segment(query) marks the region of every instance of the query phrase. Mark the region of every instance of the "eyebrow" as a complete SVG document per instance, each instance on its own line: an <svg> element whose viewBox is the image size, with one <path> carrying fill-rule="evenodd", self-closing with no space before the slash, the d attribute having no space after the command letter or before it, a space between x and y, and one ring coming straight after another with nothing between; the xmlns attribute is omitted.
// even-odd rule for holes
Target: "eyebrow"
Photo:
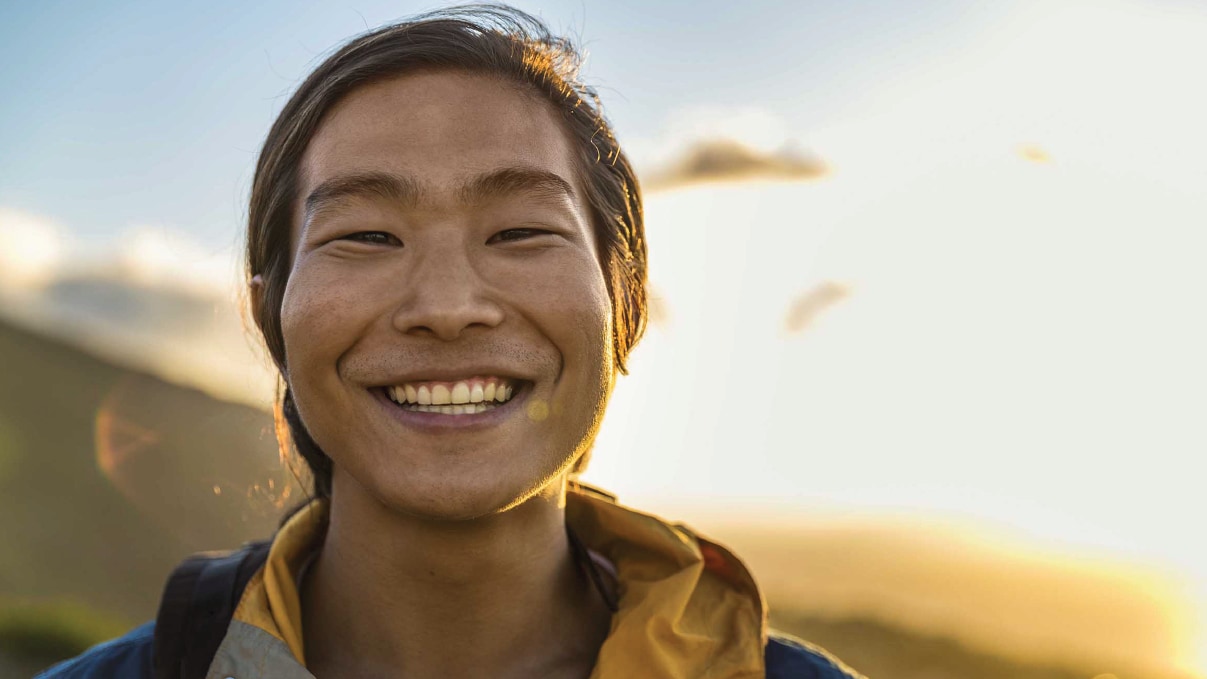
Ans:
<svg viewBox="0 0 1207 679"><path fill-rule="evenodd" d="M560 176L552 172L528 167L508 167L478 175L461 187L461 199L470 204L517 193L527 193L548 199L574 198L574 191L570 184Z"/></svg>
<svg viewBox="0 0 1207 679"><path fill-rule="evenodd" d="M418 202L420 191L418 186L410 177L379 172L361 172L331 178L324 181L306 196L304 207L306 222L310 221L317 214L331 208L348 199L357 197L382 198L413 206Z"/></svg>
<svg viewBox="0 0 1207 679"><path fill-rule="evenodd" d="M413 207L422 201L424 192L419 182L410 176L379 172L358 172L326 179L306 197L304 207L306 221L310 221L316 214L329 209L350 198L380 198L399 203L406 207ZM502 168L474 176L462 184L458 192L460 199L468 203L477 203L519 193L527 193L537 197L555 200L574 197L573 186L556 173L535 168L518 166Z"/></svg>

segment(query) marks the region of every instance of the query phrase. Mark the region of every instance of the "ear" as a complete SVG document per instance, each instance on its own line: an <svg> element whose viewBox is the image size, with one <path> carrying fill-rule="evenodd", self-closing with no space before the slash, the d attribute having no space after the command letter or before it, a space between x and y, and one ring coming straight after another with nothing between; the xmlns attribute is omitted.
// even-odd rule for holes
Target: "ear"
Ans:
<svg viewBox="0 0 1207 679"><path fill-rule="evenodd" d="M249 282L249 302L252 319L262 334L263 330L260 326L261 312L264 302L265 288L265 284L260 274L254 274ZM284 367L278 365L278 370L281 372L282 378L288 381L287 373Z"/></svg>
<svg viewBox="0 0 1207 679"><path fill-rule="evenodd" d="M259 325L260 312L262 307L264 291L264 282L260 274L255 274L251 279L249 285L249 298L253 320Z"/></svg>

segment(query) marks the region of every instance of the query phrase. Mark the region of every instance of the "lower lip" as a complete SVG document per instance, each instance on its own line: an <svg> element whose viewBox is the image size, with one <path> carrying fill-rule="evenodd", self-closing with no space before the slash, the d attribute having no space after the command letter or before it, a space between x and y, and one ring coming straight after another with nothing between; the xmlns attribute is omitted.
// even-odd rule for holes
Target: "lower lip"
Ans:
<svg viewBox="0 0 1207 679"><path fill-rule="evenodd" d="M530 393L531 383L524 383L508 401L479 413L457 415L440 413L414 411L403 408L387 397L383 388L375 388L369 390L375 399L386 411L395 420L408 427L433 433L454 432L469 432L486 429L497 426L513 415Z"/></svg>

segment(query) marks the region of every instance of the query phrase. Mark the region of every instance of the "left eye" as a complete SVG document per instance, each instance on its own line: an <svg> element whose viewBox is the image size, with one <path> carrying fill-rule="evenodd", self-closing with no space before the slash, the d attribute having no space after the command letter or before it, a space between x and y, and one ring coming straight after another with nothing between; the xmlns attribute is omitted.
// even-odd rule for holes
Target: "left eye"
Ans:
<svg viewBox="0 0 1207 679"><path fill-rule="evenodd" d="M512 241L521 240L544 234L551 232L534 228L516 228L502 231L492 236L491 241Z"/></svg>
<svg viewBox="0 0 1207 679"><path fill-rule="evenodd" d="M360 232L352 233L342 237L343 240L349 240L371 244L388 245L398 241L393 235L385 232L374 231L368 232Z"/></svg>

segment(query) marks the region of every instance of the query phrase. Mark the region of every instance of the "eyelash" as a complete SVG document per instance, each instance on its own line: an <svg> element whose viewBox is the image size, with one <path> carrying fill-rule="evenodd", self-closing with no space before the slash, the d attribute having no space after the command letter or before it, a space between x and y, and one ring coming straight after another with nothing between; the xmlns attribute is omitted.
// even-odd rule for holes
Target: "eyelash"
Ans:
<svg viewBox="0 0 1207 679"><path fill-rule="evenodd" d="M397 242L397 238L390 233L378 231L369 231L365 232L355 232L342 237L341 239L376 245L387 245ZM506 234L525 234L527 238L552 233L546 230L534 228L512 228L496 233L490 240L498 240L504 242L509 242L523 239L521 238L502 238Z"/></svg>
<svg viewBox="0 0 1207 679"><path fill-rule="evenodd" d="M364 243L378 245L387 245L397 240L393 235L385 232L374 231L368 232L356 232L342 237L343 240L351 240ZM366 240L365 238L371 236L375 237L380 236L386 240Z"/></svg>
<svg viewBox="0 0 1207 679"><path fill-rule="evenodd" d="M500 232L492 236L491 240L499 239L506 242L507 241L517 240L518 239L504 238L498 238L504 234L515 233L522 233L529 234L530 237L540 235L552 233L550 231L534 228L512 228Z"/></svg>

